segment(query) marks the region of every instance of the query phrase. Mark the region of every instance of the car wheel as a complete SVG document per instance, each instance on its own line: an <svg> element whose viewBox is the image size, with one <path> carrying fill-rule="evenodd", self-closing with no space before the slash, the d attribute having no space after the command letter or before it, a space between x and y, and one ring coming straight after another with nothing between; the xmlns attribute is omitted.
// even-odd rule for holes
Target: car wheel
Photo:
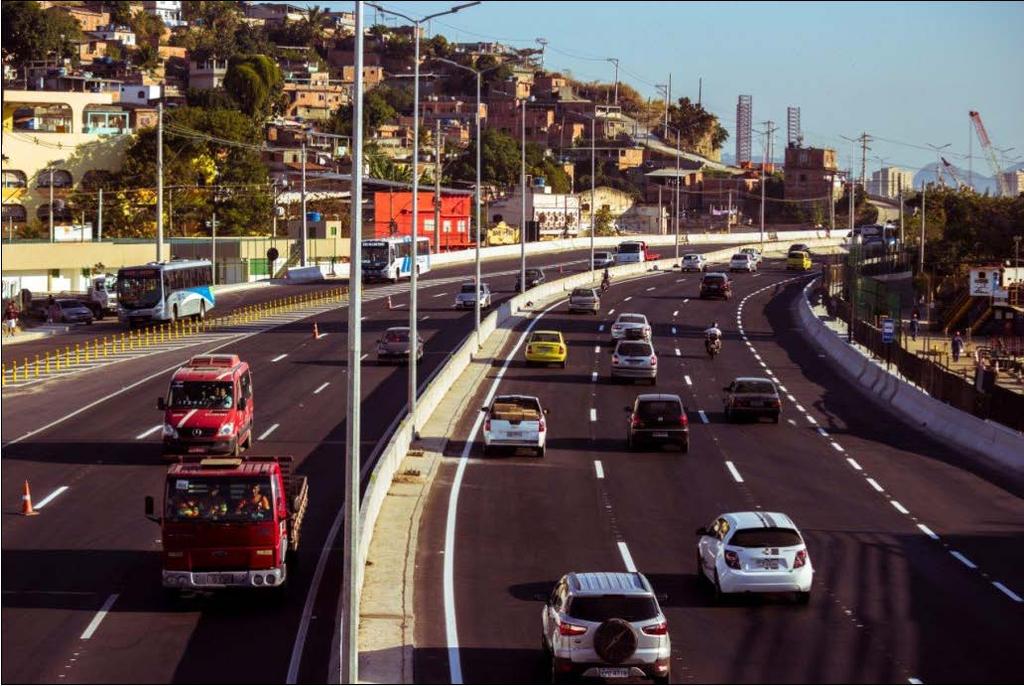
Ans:
<svg viewBox="0 0 1024 686"><path fill-rule="evenodd" d="M546 453L546 446L542 446L536 450L536 456L540 458L544 458Z"/></svg>
<svg viewBox="0 0 1024 686"><path fill-rule="evenodd" d="M669 674L659 676L657 675L651 677L652 683L657 684L670 684L670 674Z"/></svg>
<svg viewBox="0 0 1024 686"><path fill-rule="evenodd" d="M688 452L688 439L684 439L679 445L680 449L683 454L687 454Z"/></svg>
<svg viewBox="0 0 1024 686"><path fill-rule="evenodd" d="M725 418L727 423L731 423L732 419L732 415L731 411L729 407L726 407L724 411Z"/></svg>
<svg viewBox="0 0 1024 686"><path fill-rule="evenodd" d="M725 594L722 592L718 574L716 569L712 585L712 593L713 599L716 604L722 604L725 599Z"/></svg>
<svg viewBox="0 0 1024 686"><path fill-rule="evenodd" d="M567 361L562 361L561 364L561 368L564 369L565 369L567 365Z"/></svg>
<svg viewBox="0 0 1024 686"><path fill-rule="evenodd" d="M204 300L200 305L198 317L199 320L205 320L206 316L206 305Z"/></svg>
<svg viewBox="0 0 1024 686"><path fill-rule="evenodd" d="M778 424L780 419L780 417L779 413L775 413L772 417L772 420L774 424Z"/></svg>
<svg viewBox="0 0 1024 686"><path fill-rule="evenodd" d="M810 601L811 595L810 590L806 592L797 592L796 594L797 602L802 605L807 605Z"/></svg>
<svg viewBox="0 0 1024 686"><path fill-rule="evenodd" d="M626 444L627 442L627 451L631 451L635 450L635 443L631 432L627 434Z"/></svg>

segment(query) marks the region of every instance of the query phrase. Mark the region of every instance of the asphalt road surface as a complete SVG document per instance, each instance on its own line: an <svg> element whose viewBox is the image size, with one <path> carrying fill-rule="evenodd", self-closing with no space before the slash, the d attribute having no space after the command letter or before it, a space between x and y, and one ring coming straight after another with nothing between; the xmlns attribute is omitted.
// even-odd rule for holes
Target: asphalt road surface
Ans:
<svg viewBox="0 0 1024 686"><path fill-rule="evenodd" d="M3 682L206 683L282 682L295 664L299 682L324 682L340 582L340 540L327 537L342 502L347 328L348 309L340 308L315 317L324 338L313 340L310 319L227 340L220 349L238 354L253 366L257 439L253 454L294 455L298 472L309 477L311 500L304 526L298 569L291 570L288 594L279 601L258 593L199 594L174 601L160 590L160 529L143 517L143 496L160 494L166 468L159 455L162 414L155 409L156 398L165 394L171 371L191 354L208 351L211 346L179 349L3 392L2 553L2 677ZM406 404L406 368L373 365L374 342L387 326L408 325L408 284L368 287L362 345L369 355L363 366L362 458L367 461ZM426 380L472 330L473 312L450 309L459 285L472 275L472 264L436 269L421 278L419 329L426 342L419 379ZM497 303L511 296L518 259L488 261L483 266ZM567 273L583 269L589 250L528 257L528 266L543 266L556 279L560 263ZM27 519L17 515L24 481L28 480L41 515ZM267 287L239 294L238 306L297 292ZM311 582L323 548L328 551L321 584L315 589ZM393 293L394 311L386 308L383 293Z"/></svg>
<svg viewBox="0 0 1024 686"><path fill-rule="evenodd" d="M549 410L546 458L521 454L483 458L481 435L463 462L460 458L490 380L469 400L425 508L417 555L415 680L420 683L444 683L460 672L464 683L544 682L549 679L539 642L542 601L559 577L571 571L626 571L633 563L662 594L673 646L672 680L677 683L877 683L1018 683L1022 674L1019 645L1024 626L1024 485L991 472L898 420L883 407L843 380L799 333L793 312L810 277L786 273L776 261L754 275L736 274L732 301L699 301L696 276L664 273L612 286L598 315L568 315L563 304L544 316L536 327L563 331L570 351L566 370L526 367L519 349L501 381L497 392L536 395ZM816 573L808 607L784 597L742 597L717 605L696 578L696 530L723 512L755 509L788 513L802 529ZM647 392L679 393L690 412L690 453L672 449L626 452L627 406ZM643 312L652 323L660 370L656 388L610 383L610 326L618 312ZM784 390L781 423L725 423L721 391L734 377L774 376ZM726 334L723 353L712 361L704 354L702 332L715 319ZM444 561L452 557L451 594L445 595ZM461 463L456 510L449 503ZM453 619L457 642L447 640ZM445 537L452 516L454 539Z"/></svg>

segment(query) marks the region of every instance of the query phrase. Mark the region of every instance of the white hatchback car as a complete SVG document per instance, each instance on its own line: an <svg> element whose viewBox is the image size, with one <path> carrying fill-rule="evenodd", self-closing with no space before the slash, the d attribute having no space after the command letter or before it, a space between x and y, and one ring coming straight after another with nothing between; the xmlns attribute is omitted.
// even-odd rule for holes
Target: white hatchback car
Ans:
<svg viewBox="0 0 1024 686"><path fill-rule="evenodd" d="M804 541L793 521L786 514L767 512L753 511L721 514L708 525L697 530L697 576L711 584L717 599L727 594L746 593L795 593L801 603L809 602L814 570Z"/></svg>
<svg viewBox="0 0 1024 686"><path fill-rule="evenodd" d="M681 263L681 271L691 271L704 272L707 266L707 259L704 254L685 254Z"/></svg>
<svg viewBox="0 0 1024 686"><path fill-rule="evenodd" d="M729 267L729 271L745 271L753 273L757 271L757 263L752 255L745 253L736 253L730 258Z"/></svg>
<svg viewBox="0 0 1024 686"><path fill-rule="evenodd" d="M616 341L627 337L627 330L632 329L639 329L641 338L645 340L651 340L651 328L645 315L636 313L621 313L611 327L611 332L612 340Z"/></svg>

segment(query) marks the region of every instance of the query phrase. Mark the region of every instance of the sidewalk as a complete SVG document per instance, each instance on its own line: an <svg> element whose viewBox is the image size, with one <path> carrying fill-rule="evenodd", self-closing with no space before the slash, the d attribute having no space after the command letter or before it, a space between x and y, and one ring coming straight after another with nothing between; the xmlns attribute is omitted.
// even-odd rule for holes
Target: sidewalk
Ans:
<svg viewBox="0 0 1024 686"><path fill-rule="evenodd" d="M519 315L509 319L500 330L486 339L480 351L435 409L429 420L420 430L420 438L409 451L392 483L378 518L369 551L360 608L359 645L360 658L359 667L360 683L413 684L413 656L416 618L413 607L415 576L415 562L422 509L441 462L446 445L463 413L466 400L471 397L492 369L492 364L524 317Z"/></svg>
<svg viewBox="0 0 1024 686"><path fill-rule="evenodd" d="M50 337L66 333L72 330L73 325L63 324L40 324L29 328L21 328L20 326L17 334L13 336L4 335L3 340L3 345L11 345L23 343Z"/></svg>
<svg viewBox="0 0 1024 686"><path fill-rule="evenodd" d="M981 349L988 349L990 345L989 337L975 336L965 340L965 347L958 361L953 362L951 337L929 332L921 332L915 341L907 335L903 336L902 345L907 351L943 365L969 383L974 384L976 365L975 353ZM1015 392L1024 394L1024 380L1004 370L996 377L996 384ZM909 322L904 325L909 328Z"/></svg>

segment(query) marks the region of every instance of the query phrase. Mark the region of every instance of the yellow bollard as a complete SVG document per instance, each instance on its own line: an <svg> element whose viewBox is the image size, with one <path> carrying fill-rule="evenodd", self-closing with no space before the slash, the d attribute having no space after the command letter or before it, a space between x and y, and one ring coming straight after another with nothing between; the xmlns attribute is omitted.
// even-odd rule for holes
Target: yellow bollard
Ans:
<svg viewBox="0 0 1024 686"><path fill-rule="evenodd" d="M71 363L71 349L70 345L66 345L65 350L64 364L65 368L70 367Z"/></svg>
<svg viewBox="0 0 1024 686"><path fill-rule="evenodd" d="M80 366L81 362L81 353L80 346L77 342L75 345L75 364Z"/></svg>
<svg viewBox="0 0 1024 686"><path fill-rule="evenodd" d="M37 354L35 356L34 374L35 378L39 379L41 367L40 356L41 355ZM27 359L26 362L26 368L25 370L27 375Z"/></svg>
<svg viewBox="0 0 1024 686"><path fill-rule="evenodd" d="M18 368L16 360L12 362L12 381L15 382L17 381L17 372ZM6 385L6 368L3 369L2 377L1 377L3 385Z"/></svg>
<svg viewBox="0 0 1024 686"><path fill-rule="evenodd" d="M120 337L120 349L121 353L125 353L125 347L126 337L124 332L121 332Z"/></svg>
<svg viewBox="0 0 1024 686"><path fill-rule="evenodd" d="M111 353L109 337L104 336L103 341L103 355L108 357Z"/></svg>

